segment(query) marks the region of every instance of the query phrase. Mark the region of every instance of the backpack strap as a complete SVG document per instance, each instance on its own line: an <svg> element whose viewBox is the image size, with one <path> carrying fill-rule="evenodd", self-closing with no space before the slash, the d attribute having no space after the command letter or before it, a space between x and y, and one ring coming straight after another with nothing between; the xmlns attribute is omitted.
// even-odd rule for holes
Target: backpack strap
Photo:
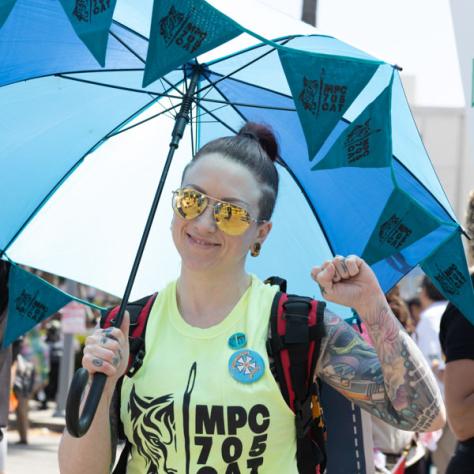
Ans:
<svg viewBox="0 0 474 474"><path fill-rule="evenodd" d="M154 293L137 301L127 304L126 309L129 313L130 317L130 326L129 335L130 353L127 371L127 376L132 377L142 365L145 353L145 332L149 314L158 293ZM102 315L100 322L100 327L103 328L114 326L116 321L115 319L119 311L119 306L116 306Z"/></svg>
<svg viewBox="0 0 474 474"><path fill-rule="evenodd" d="M129 313L130 317L129 344L130 348L130 353L127 371L126 375L132 378L142 365L145 354L145 333L149 315L158 292L137 301L133 302L127 304L126 309ZM119 423L118 430L120 439L125 439L125 445L118 460L112 474L125 474L127 465L128 457L131 450L131 445L124 433L124 429L119 417L118 417ZM119 311L119 305L102 314L99 327L104 328L114 326L116 321L115 319ZM123 377L119 379L116 389L118 396L118 416L120 411L120 396Z"/></svg>
<svg viewBox="0 0 474 474"><path fill-rule="evenodd" d="M282 394L286 402L295 414L295 420L297 439L297 451L298 471L303 474L315 474L324 471L326 459L325 450L325 434L321 408L319 402L318 384L314 379L314 374L320 350L321 340L325 333L324 326L324 313L325 303L308 298L279 292L275 296L272 306L270 324L269 353L273 359L276 373Z"/></svg>

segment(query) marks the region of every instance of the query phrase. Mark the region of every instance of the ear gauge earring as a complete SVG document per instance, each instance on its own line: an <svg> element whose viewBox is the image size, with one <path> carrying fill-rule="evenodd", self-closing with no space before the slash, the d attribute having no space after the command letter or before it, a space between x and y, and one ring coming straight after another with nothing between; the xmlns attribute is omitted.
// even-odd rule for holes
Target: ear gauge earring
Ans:
<svg viewBox="0 0 474 474"><path fill-rule="evenodd" d="M252 257L258 257L260 253L261 248L261 244L258 242L256 242L252 248L250 253Z"/></svg>

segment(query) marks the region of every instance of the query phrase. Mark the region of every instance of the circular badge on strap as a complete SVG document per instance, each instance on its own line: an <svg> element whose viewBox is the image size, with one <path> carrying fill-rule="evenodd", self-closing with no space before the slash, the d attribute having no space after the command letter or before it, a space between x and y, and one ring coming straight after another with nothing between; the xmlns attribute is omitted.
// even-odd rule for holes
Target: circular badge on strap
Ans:
<svg viewBox="0 0 474 474"><path fill-rule="evenodd" d="M229 371L232 377L239 382L247 384L258 381L263 376L265 369L264 359L255 351L248 349L244 349L233 353L229 360Z"/></svg>

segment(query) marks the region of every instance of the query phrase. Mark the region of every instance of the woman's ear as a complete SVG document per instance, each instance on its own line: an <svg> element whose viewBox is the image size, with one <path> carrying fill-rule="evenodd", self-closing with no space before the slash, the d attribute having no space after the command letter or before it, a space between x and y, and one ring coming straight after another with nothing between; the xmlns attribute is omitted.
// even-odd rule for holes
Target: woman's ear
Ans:
<svg viewBox="0 0 474 474"><path fill-rule="evenodd" d="M265 240L270 232L272 228L272 223L273 222L269 221L263 223L259 225L257 236L258 241L262 244Z"/></svg>

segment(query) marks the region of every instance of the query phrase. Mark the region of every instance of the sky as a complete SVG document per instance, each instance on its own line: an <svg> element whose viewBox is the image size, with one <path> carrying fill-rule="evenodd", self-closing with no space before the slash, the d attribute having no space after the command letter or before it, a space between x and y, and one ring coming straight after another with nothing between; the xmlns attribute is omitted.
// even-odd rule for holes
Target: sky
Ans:
<svg viewBox="0 0 474 474"><path fill-rule="evenodd" d="M451 107L463 107L465 102L458 61L449 0L318 0L318 26L323 33L331 35L390 63L400 65L403 69L402 75L405 79L412 105ZM301 18L302 0L258 0L294 18Z"/></svg>

